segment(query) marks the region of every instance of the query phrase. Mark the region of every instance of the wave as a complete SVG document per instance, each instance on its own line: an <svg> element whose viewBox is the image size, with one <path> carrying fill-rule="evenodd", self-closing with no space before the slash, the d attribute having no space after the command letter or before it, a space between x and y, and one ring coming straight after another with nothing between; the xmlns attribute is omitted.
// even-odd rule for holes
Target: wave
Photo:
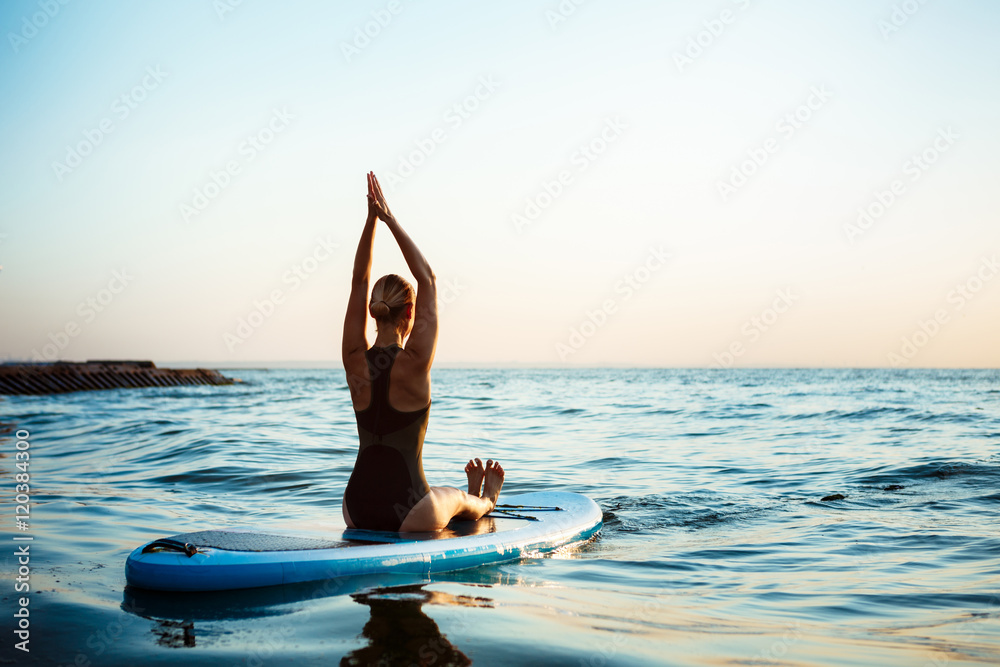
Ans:
<svg viewBox="0 0 1000 667"><path fill-rule="evenodd" d="M855 481L856 483L878 487L909 482L952 479L956 478L970 481L1000 482L1000 466L984 463L944 460L934 460L914 465L899 467L880 466L869 474L862 473Z"/></svg>
<svg viewBox="0 0 1000 667"><path fill-rule="evenodd" d="M669 496L657 494L638 497L622 496L601 500L600 504L604 512L606 529L612 532L643 532L674 528L695 530L751 520L772 509L780 507L779 499L756 499L756 503L744 498L734 498L726 495L684 494Z"/></svg>

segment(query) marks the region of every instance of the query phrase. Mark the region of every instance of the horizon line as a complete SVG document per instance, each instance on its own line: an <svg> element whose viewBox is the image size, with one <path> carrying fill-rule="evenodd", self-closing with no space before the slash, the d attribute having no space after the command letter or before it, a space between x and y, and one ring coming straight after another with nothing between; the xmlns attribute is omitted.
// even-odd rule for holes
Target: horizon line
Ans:
<svg viewBox="0 0 1000 667"><path fill-rule="evenodd" d="M746 365L722 367L715 365L641 365L605 362L585 365L529 362L442 362L432 365L436 369L473 370L524 369L553 370L719 370L933 370L1000 370L1000 366L847 366L818 365L814 366L796 365ZM307 370L343 369L341 362L329 360L280 360L265 361L226 362L218 363L171 361L157 362L157 366L169 368L195 367L222 370Z"/></svg>
<svg viewBox="0 0 1000 667"><path fill-rule="evenodd" d="M1000 370L1000 366L920 366L914 365L898 366L884 365L880 366L814 365L758 365L720 366L716 364L708 365L639 365L623 363L599 362L592 364L570 364L508 361L504 362L477 362L451 361L435 363L433 367L439 369L475 370L525 369L548 370L732 370L978 370L982 371ZM104 359L64 360L41 361L5 359L0 361L0 365L100 362L150 361L158 367L175 369L192 368L223 370L312 370L343 369L340 360L278 360L222 361L210 362L206 361L174 360L159 361L146 359Z"/></svg>

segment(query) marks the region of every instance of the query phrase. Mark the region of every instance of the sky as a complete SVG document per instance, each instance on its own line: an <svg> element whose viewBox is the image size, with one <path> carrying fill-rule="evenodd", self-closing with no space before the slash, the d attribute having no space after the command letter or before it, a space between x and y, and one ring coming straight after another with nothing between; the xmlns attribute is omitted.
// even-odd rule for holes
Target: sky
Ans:
<svg viewBox="0 0 1000 667"><path fill-rule="evenodd" d="M163 364L337 363L354 254L366 215L365 172L376 171L395 216L428 259L438 278L440 330L436 364L481 366L828 367L1000 367L1000 231L996 185L1000 144L1000 5L987 1L851 0L823 4L790 0L489 2L184 0L169 2L9 0L0 5L0 124L4 135L0 179L0 360L150 359ZM377 230L372 280L386 273L410 274L386 227Z"/></svg>

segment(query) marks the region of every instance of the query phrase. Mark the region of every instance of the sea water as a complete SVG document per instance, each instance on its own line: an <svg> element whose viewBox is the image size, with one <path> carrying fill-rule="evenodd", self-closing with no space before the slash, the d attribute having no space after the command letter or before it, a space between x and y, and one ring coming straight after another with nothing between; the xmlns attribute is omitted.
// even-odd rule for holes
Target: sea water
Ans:
<svg viewBox="0 0 1000 667"><path fill-rule="evenodd" d="M356 455L357 432L344 376L339 370L231 370L236 386L127 389L0 399L0 475L6 508L0 540L3 658L19 664L106 665L463 664L642 665L947 665L1000 663L1000 372L961 370L661 370L657 369L495 370L436 369L423 464L430 484L465 487L464 463L473 456L501 460L507 474L504 494L553 489L585 493L602 506L605 526L596 540L551 554L407 583L390 578L195 595L153 594L125 587L124 564L131 549L155 537L210 528L333 530L342 525L340 501ZM30 434L30 522L22 532L14 525L15 433ZM16 545L30 544L30 654L14 648L19 602Z"/></svg>

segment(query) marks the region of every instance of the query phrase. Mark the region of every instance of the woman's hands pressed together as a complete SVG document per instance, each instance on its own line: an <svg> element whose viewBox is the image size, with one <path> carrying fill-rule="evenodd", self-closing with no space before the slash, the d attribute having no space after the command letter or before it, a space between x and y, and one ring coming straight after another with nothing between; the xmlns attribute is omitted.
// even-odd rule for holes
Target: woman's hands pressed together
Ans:
<svg viewBox="0 0 1000 667"><path fill-rule="evenodd" d="M369 220L379 219L385 222L395 222L394 218L386 202L380 186L373 172L367 173L368 189L368 214Z"/></svg>

